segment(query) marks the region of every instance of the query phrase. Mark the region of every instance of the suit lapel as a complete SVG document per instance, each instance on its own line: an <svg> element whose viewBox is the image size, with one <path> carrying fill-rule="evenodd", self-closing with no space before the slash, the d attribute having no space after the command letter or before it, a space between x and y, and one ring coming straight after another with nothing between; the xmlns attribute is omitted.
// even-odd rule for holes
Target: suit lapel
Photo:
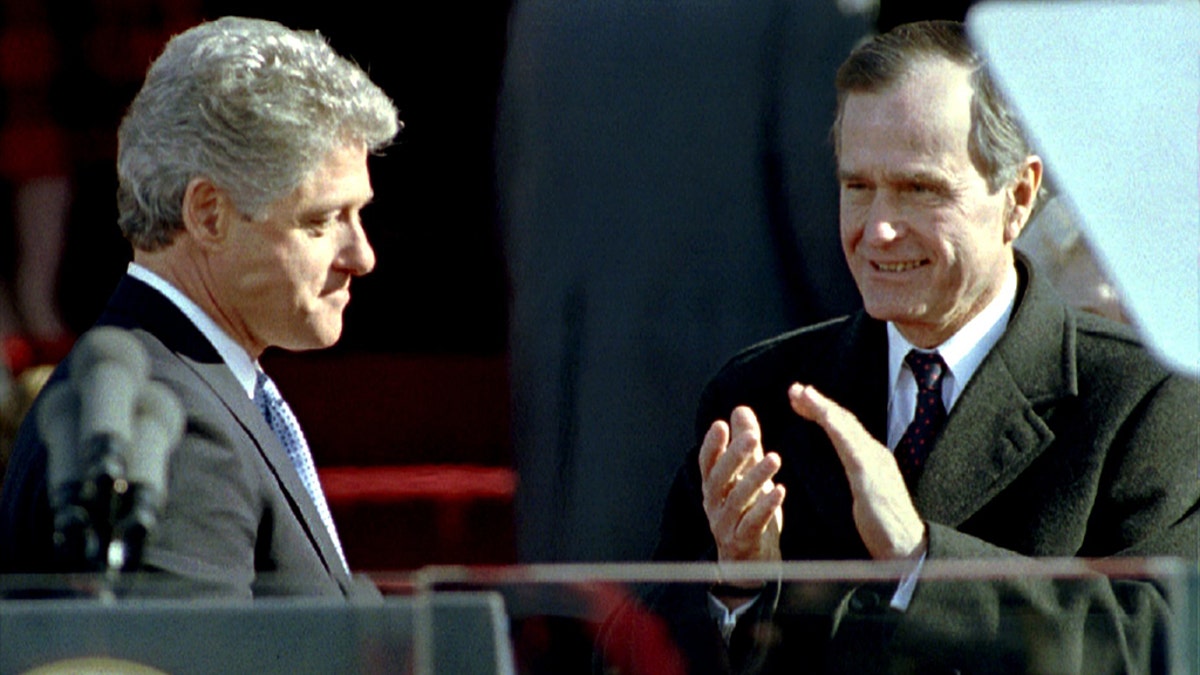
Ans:
<svg viewBox="0 0 1200 675"><path fill-rule="evenodd" d="M330 574L341 581L346 577L341 561L331 537L324 524L292 461L255 403L247 397L244 389L224 364L197 363L183 356L184 362L205 381L252 439L257 451L268 467Z"/></svg>
<svg viewBox="0 0 1200 675"><path fill-rule="evenodd" d="M1041 417L1055 401L1076 394L1074 338L1074 321L1064 306L1022 261L1018 266L1024 284L1007 331L978 369L952 410L945 427L928 458L926 467L913 496L918 510L924 519L956 528L1012 482L1032 461L1049 447L1055 436Z"/></svg>
<svg viewBox="0 0 1200 675"><path fill-rule="evenodd" d="M144 329L154 335L209 387L252 440L256 450L266 464L329 573L345 588L349 581L335 546L287 453L257 407L208 340L176 306L158 292L136 279L126 276L120 283L98 323L134 329Z"/></svg>

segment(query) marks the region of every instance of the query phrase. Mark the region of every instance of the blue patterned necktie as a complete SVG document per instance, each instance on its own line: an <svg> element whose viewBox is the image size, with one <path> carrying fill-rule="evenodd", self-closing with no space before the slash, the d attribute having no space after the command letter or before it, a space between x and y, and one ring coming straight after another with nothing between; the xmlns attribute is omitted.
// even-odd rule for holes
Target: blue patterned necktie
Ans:
<svg viewBox="0 0 1200 675"><path fill-rule="evenodd" d="M265 373L258 371L254 400L294 465L328 532L334 543L343 566L347 571L349 570L336 529L319 481L311 453L296 418L271 379Z"/></svg>
<svg viewBox="0 0 1200 675"><path fill-rule="evenodd" d="M942 378L947 369L944 361L937 352L928 353L911 350L904 359L912 371L918 387L915 414L895 450L895 456L901 472L910 490L914 487L923 469L935 437L942 427L947 415L942 398Z"/></svg>

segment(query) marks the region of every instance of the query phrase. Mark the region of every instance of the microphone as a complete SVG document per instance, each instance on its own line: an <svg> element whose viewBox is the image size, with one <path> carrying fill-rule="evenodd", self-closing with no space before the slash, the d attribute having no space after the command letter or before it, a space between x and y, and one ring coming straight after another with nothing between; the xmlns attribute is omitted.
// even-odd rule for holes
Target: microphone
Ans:
<svg viewBox="0 0 1200 675"><path fill-rule="evenodd" d="M77 483L81 480L82 474L75 448L78 426L79 404L75 390L67 382L60 382L48 388L43 395L43 400L37 411L37 423L40 436L47 449L47 480L51 506L56 507L62 504L61 489L69 483Z"/></svg>
<svg viewBox="0 0 1200 675"><path fill-rule="evenodd" d="M134 413L138 394L149 373L149 362L141 345L126 331L111 327L100 327L90 331L81 338L71 358L71 382L78 394L79 406L79 445L85 464L85 479L99 481L101 490L124 477L122 457L132 441Z"/></svg>
<svg viewBox="0 0 1200 675"><path fill-rule="evenodd" d="M48 389L36 415L39 431L47 450L47 485L49 501L54 513L54 543L56 554L67 569L120 570L136 565L146 533L152 528L164 498L167 455L180 436L183 415L178 402L165 386L148 381L149 361L140 343L125 330L102 326L86 333L70 355L70 377ZM145 451L133 447L136 441L145 445Z"/></svg>
<svg viewBox="0 0 1200 675"><path fill-rule="evenodd" d="M82 460L77 449L79 406L78 394L69 382L58 382L47 389L37 410L36 421L40 436L47 449L47 485L48 497L54 517L54 547L59 558L70 565L98 559L101 549L100 537L92 526L92 517L85 498Z"/></svg>
<svg viewBox="0 0 1200 675"><path fill-rule="evenodd" d="M127 490L122 496L107 553L107 562L110 569L132 570L139 564L145 539L156 525L158 515L165 501L170 454L182 436L184 428L184 411L175 394L165 386L150 380L143 387L137 399L136 414L133 425L133 442L126 456L126 476Z"/></svg>
<svg viewBox="0 0 1200 675"><path fill-rule="evenodd" d="M69 569L128 571L138 567L146 539L155 526L166 498L169 458L184 431L185 413L175 394L165 385L149 380L149 360L139 342L123 329L104 327L87 332L81 339L71 357L69 378L48 388L37 410L38 431L47 450L47 490L54 517L54 546L59 559Z"/></svg>

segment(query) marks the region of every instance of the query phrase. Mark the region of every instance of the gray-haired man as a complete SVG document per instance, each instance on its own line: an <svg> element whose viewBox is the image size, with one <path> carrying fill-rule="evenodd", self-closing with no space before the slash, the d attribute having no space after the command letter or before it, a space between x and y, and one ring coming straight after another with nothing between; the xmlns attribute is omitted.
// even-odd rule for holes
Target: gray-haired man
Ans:
<svg viewBox="0 0 1200 675"><path fill-rule="evenodd" d="M1144 672L1161 657L1164 597L1155 584L1094 578L1066 584L1027 579L974 585L937 583L920 575L928 560L1172 556L1195 561L1200 525L1198 382L1159 366L1127 327L1070 310L1012 245L1032 213L1043 169L959 24L936 22L903 25L857 47L837 73L839 104L834 134L841 187L840 230L845 258L865 303L863 312L764 341L733 358L711 381L700 400L695 448L676 478L664 516L658 557L671 560L753 561L855 559L894 560L913 572L888 588L864 583L846 596L819 635L834 637L829 653L797 650L807 667L844 672ZM725 629L764 594L743 585L712 588Z"/></svg>
<svg viewBox="0 0 1200 675"><path fill-rule="evenodd" d="M329 347L339 338L351 280L372 270L376 260L360 223L360 210L373 198L366 157L390 143L400 127L395 106L361 69L338 55L318 35L293 31L273 22L227 17L192 29L172 39L151 68L119 131L119 225L134 248L134 260L98 323L131 330L149 354L150 378L167 384L186 410L186 432L171 461L166 506L144 553L144 567L178 577L197 589L246 596L273 592L340 595L355 591L302 436L257 360L268 346L299 350ZM46 493L46 449L39 438L36 409L20 433L0 500L0 571L65 571L53 553L53 520Z"/></svg>

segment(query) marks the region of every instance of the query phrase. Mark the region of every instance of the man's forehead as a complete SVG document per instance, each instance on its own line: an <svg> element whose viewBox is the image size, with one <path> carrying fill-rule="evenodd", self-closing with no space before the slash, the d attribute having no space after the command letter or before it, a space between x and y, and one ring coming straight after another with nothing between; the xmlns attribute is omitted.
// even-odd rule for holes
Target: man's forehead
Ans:
<svg viewBox="0 0 1200 675"><path fill-rule="evenodd" d="M949 104L970 103L973 92L971 81L972 68L962 65L941 56L918 56L917 60L907 65L904 72L891 82L868 89L846 91L842 107L847 108L867 102L887 100L895 107L908 106L904 112L926 113L935 102L941 107Z"/></svg>
<svg viewBox="0 0 1200 675"><path fill-rule="evenodd" d="M335 195L350 193L354 197L361 197L364 193L369 198L371 192L366 147L359 145L343 145L335 148L307 174L297 189L302 194L313 199L331 198Z"/></svg>
<svg viewBox="0 0 1200 675"><path fill-rule="evenodd" d="M860 109L865 106L876 108L892 117L919 119L928 119L937 115L969 110L973 90L970 80L971 70L943 58L925 57L914 63L895 82L874 90L848 92L844 102L845 109Z"/></svg>
<svg viewBox="0 0 1200 675"><path fill-rule="evenodd" d="M858 156L866 152L878 161L882 152L905 156L966 153L971 123L971 99L973 94L968 69L944 59L929 59L913 66L909 73L896 83L879 91L849 93L844 101L839 148L839 170L850 169L865 158Z"/></svg>

